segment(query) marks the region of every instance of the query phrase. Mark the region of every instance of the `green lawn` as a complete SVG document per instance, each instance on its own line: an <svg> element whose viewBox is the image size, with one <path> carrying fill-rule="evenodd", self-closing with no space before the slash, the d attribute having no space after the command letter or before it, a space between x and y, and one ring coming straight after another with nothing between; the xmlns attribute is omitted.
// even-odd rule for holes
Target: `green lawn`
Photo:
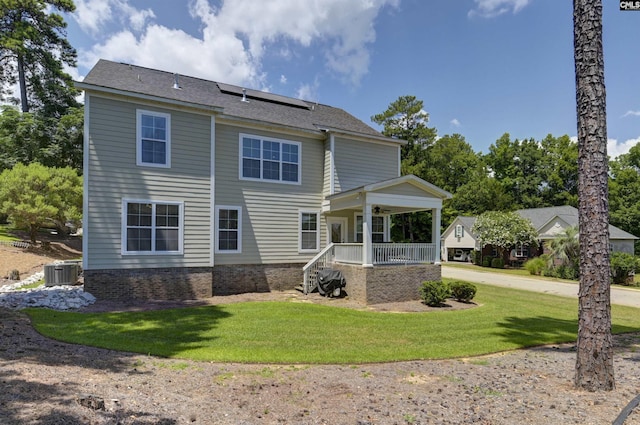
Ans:
<svg viewBox="0 0 640 425"><path fill-rule="evenodd" d="M6 225L0 224L0 241L16 241L20 240L20 238L16 237L12 234L10 229L8 225Z"/></svg>
<svg viewBox="0 0 640 425"><path fill-rule="evenodd" d="M577 333L577 300L554 296L477 284L478 292L475 301L481 306L467 310L418 313L381 313L294 302L252 302L159 311L87 314L74 312L61 312L44 309L26 309L36 329L44 335L68 342L160 356L222 362L287 363L361 363L471 356L531 346L574 341ZM614 333L640 331L640 310L628 307L613 306Z"/></svg>

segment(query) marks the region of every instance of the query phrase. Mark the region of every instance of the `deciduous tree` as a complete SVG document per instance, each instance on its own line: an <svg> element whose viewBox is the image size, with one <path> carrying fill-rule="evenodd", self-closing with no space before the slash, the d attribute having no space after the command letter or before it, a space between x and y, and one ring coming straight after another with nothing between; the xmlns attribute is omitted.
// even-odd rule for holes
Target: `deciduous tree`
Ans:
<svg viewBox="0 0 640 425"><path fill-rule="evenodd" d="M640 143L632 147L628 153L620 156L615 160L610 163L609 197L610 219L610 223L627 231L636 236L640 236ZM636 254L640 254L640 240L635 242L635 250Z"/></svg>
<svg viewBox="0 0 640 425"><path fill-rule="evenodd" d="M31 241L35 244L38 230L45 225L54 225L61 229L67 221L78 221L81 215L82 201L82 181L74 169L68 168L48 168L36 162L28 165L18 164L11 169L4 170L0 175L0 213L7 215L11 223L18 228L25 228L29 233Z"/></svg>
<svg viewBox="0 0 640 425"><path fill-rule="evenodd" d="M527 219L514 212L494 211L488 211L478 216L471 230L472 233L476 235L482 246L491 245L496 247L502 256L504 252L520 244L532 246L537 246L537 232L530 220Z"/></svg>

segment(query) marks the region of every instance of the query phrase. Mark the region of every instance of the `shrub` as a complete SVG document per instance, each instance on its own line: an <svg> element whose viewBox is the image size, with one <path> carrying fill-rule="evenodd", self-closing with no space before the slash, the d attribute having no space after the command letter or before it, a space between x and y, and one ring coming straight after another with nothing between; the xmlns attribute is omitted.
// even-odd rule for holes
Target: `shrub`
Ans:
<svg viewBox="0 0 640 425"><path fill-rule="evenodd" d="M490 267L493 257L489 256L486 256L482 258L482 266L485 267Z"/></svg>
<svg viewBox="0 0 640 425"><path fill-rule="evenodd" d="M504 268L504 259L500 258L493 258L491 261L491 267L494 268L500 268L500 269Z"/></svg>
<svg viewBox="0 0 640 425"><path fill-rule="evenodd" d="M536 257L528 260L524 264L524 268L532 275L541 275L546 267L546 260L540 257Z"/></svg>
<svg viewBox="0 0 640 425"><path fill-rule="evenodd" d="M421 291L421 295L423 300L426 305L434 307L441 306L446 299L450 296L449 288L447 284L441 281L426 281L422 283Z"/></svg>
<svg viewBox="0 0 640 425"><path fill-rule="evenodd" d="M452 281L449 285L449 289L452 297L457 300L463 302L469 302L473 299L475 295L477 290L476 286L470 283L461 281Z"/></svg>
<svg viewBox="0 0 640 425"><path fill-rule="evenodd" d="M638 259L631 254L620 252L613 252L610 259L611 271L613 283L625 285L633 284L633 276L638 265Z"/></svg>

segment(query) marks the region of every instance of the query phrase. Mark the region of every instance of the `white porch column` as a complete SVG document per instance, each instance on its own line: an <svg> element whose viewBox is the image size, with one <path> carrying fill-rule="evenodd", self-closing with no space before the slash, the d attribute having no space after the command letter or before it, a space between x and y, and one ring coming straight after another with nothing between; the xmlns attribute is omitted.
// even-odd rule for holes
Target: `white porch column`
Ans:
<svg viewBox="0 0 640 425"><path fill-rule="evenodd" d="M433 208L432 211L432 241L435 245L435 255L434 264L438 265L441 264L441 231L440 233L441 225L441 208Z"/></svg>
<svg viewBox="0 0 640 425"><path fill-rule="evenodd" d="M363 257L362 261L363 267L373 267L372 256L372 229L371 225L372 219L372 204L367 202L367 196L365 193L363 203L363 227L362 231L363 237Z"/></svg>

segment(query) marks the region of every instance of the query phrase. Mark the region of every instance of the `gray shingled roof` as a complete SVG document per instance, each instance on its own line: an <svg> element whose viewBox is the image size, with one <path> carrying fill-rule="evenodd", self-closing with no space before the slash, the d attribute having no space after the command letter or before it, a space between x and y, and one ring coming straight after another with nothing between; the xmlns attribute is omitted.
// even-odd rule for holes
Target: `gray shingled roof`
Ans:
<svg viewBox="0 0 640 425"><path fill-rule="evenodd" d="M321 104L305 102L290 98L294 102L288 102L285 96L272 95L254 90L247 90L248 102L242 102L242 87L236 87L236 93L221 90L217 82L181 75L178 78L180 89L174 89L174 73L104 60L101 59L78 86L82 89L105 90L112 90L129 93L134 96L141 95L198 105L206 109L221 108L225 116L258 121L317 132L321 129L329 129L359 134L366 137L382 138L400 143L404 141L387 138L373 128L341 109Z"/></svg>
<svg viewBox="0 0 640 425"><path fill-rule="evenodd" d="M544 225L557 216L570 226L578 226L578 211L575 207L569 206L556 206L554 207L549 207L515 210L519 215L530 220L534 228L539 232ZM637 239L639 238L627 232L612 225L609 225L610 239ZM477 217L472 217L458 216L457 218L463 223L466 228L471 229Z"/></svg>
<svg viewBox="0 0 640 425"><path fill-rule="evenodd" d="M558 206L554 207L549 207L517 210L516 212L522 216L529 219L538 232L546 224L556 216L563 220L570 226L578 226L579 221L578 216L578 209L571 206ZM637 237L627 232L612 225L609 225L610 239L638 239Z"/></svg>

